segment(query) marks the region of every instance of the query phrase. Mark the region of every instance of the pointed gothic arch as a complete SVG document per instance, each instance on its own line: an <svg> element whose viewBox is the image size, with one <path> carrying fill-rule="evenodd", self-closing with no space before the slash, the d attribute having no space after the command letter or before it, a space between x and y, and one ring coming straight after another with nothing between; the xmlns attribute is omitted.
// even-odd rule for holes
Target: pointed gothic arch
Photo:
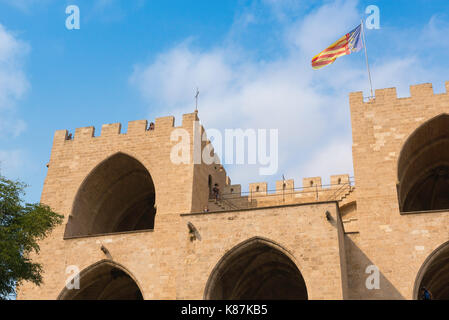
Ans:
<svg viewBox="0 0 449 320"><path fill-rule="evenodd" d="M262 299L271 300L283 299L288 300L306 300L308 297L306 285L303 277L290 253L279 245L270 240L258 237L254 237L243 242L237 245L225 254L216 265L210 275L205 288L204 299L243 300L258 300Z"/></svg>
<svg viewBox="0 0 449 320"><path fill-rule="evenodd" d="M398 186L397 184L399 205L401 212L426 211L434 210L449 209L449 114L442 114L429 120L414 131L406 141L399 156L398 163Z"/></svg>
<svg viewBox="0 0 449 320"><path fill-rule="evenodd" d="M125 267L111 260L102 260L86 268L79 273L79 288L68 289L66 286L59 295L57 300L143 300L143 294L137 281Z"/></svg>
<svg viewBox="0 0 449 320"><path fill-rule="evenodd" d="M449 279L449 241L444 243L437 248L426 258L417 275L414 286L413 297L415 299L421 299L422 292L422 288L426 288L431 294L433 300L449 300L449 285L448 287Z"/></svg>
<svg viewBox="0 0 449 320"><path fill-rule="evenodd" d="M151 175L141 162L129 155L119 152L109 157L96 166L84 180L77 192L65 231L65 238L149 229L154 229L155 207L155 187Z"/></svg>

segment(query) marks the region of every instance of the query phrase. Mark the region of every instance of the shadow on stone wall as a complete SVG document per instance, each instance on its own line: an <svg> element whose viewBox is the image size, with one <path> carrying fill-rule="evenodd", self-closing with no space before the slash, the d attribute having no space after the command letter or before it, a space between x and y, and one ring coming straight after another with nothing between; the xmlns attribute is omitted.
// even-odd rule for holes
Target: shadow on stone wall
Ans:
<svg viewBox="0 0 449 320"><path fill-rule="evenodd" d="M403 296L385 276L382 272L382 270L379 270L380 276L380 289L373 289L369 290L366 286L366 281L370 274L364 272L369 265L375 265L364 253L350 237L346 234L345 239L345 245L347 254L348 274L348 298L354 300L382 299L389 300L401 300L405 299Z"/></svg>

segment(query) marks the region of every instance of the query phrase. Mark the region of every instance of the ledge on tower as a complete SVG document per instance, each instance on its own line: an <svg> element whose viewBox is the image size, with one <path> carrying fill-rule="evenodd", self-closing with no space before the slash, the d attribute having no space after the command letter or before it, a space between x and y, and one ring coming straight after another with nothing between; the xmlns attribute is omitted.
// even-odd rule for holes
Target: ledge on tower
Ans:
<svg viewBox="0 0 449 320"><path fill-rule="evenodd" d="M351 92L349 95L350 105L353 105L367 103L374 103L378 102L391 101L395 99L399 99L397 95L397 90L395 87L391 88L375 89L375 98L368 101L364 101L363 92ZM410 97L399 98L401 99L413 99L426 98L436 95L433 89L432 83L421 83L423 84L410 85ZM446 81L445 84L446 92L442 95L449 95L449 81Z"/></svg>
<svg viewBox="0 0 449 320"><path fill-rule="evenodd" d="M175 119L174 116L168 116L164 117L155 118L154 128L150 128L147 120L141 120L129 121L126 135L137 135L150 134L154 132L161 132L166 133L170 131L174 128ZM80 127L75 129L74 136L66 130L56 130L54 136L54 142L74 141L72 140L81 141L87 140L95 137L95 127L91 126L86 127ZM103 124L101 130L99 137L113 137L122 134L121 130L122 126L121 123L110 123L108 124ZM192 123L199 120L197 112L186 114L182 115L182 127L188 130L192 128Z"/></svg>

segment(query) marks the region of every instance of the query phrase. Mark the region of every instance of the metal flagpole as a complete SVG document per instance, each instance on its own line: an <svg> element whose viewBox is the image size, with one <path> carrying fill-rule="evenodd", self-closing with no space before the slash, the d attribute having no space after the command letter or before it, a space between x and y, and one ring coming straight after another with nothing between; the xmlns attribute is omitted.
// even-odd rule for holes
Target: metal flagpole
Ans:
<svg viewBox="0 0 449 320"><path fill-rule="evenodd" d="M362 38L365 51L366 62L368 73L370 85L371 94L371 98L374 98L374 96L372 82L369 65L368 60L367 50L366 43L365 35L364 26L363 20L361 20L361 24Z"/></svg>
<svg viewBox="0 0 449 320"><path fill-rule="evenodd" d="M196 99L195 112L199 111L198 110L198 101L199 91L198 86L196 90L195 101Z"/></svg>
<svg viewBox="0 0 449 320"><path fill-rule="evenodd" d="M283 202L285 202L285 187L286 187L284 174L282 175L283 183Z"/></svg>

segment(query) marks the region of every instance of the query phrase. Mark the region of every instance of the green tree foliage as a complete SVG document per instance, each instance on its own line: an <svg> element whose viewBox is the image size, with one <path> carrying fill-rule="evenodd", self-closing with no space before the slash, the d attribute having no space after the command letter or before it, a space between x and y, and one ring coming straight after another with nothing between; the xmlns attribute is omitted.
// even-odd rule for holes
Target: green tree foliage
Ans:
<svg viewBox="0 0 449 320"><path fill-rule="evenodd" d="M54 227L62 222L63 217L54 212L47 206L40 204L32 204L24 203L22 198L26 185L21 182L9 180L0 175L0 299L6 299L15 293L15 288L23 281L30 281L39 286L42 281L42 266L30 260L28 255L33 252L39 253L39 248L38 241L46 237Z"/></svg>

